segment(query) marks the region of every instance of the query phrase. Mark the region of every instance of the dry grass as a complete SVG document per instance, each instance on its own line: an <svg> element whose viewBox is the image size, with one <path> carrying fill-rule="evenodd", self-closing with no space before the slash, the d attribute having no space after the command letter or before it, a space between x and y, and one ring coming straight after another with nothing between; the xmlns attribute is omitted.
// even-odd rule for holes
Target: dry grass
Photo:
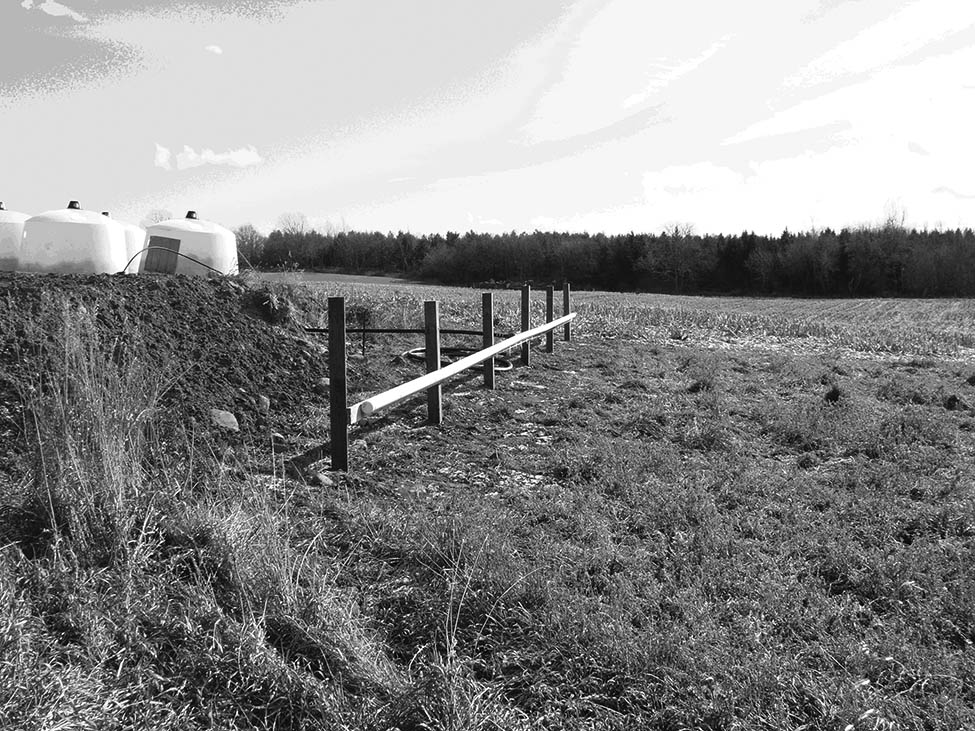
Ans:
<svg viewBox="0 0 975 731"><path fill-rule="evenodd" d="M659 340L667 337L709 347L732 349L742 347L768 347L803 352L835 352L840 354L969 357L975 352L975 336L971 327L975 319L975 305L969 300L938 301L910 300L809 300L741 298L669 297L658 295L613 295L581 293L577 296L578 308L594 334L644 338Z"/></svg>
<svg viewBox="0 0 975 731"><path fill-rule="evenodd" d="M299 484L272 468L263 473L227 468L205 435L170 432L153 410L167 374L153 373L134 351L115 352L84 313L57 309L36 323L45 373L28 397L37 450L34 471L0 493L0 726L7 728L535 729L733 728L954 729L975 725L975 383L962 332L973 320L968 304L881 301L858 303L647 298L579 293L577 340L499 379L499 391L485 392L473 380L447 387L445 426L424 429L418 401L353 432L352 471L325 488ZM441 298L445 321L468 327L480 320L473 291L365 285L304 289L275 283L271 291L309 324L318 324L326 294L343 294L383 324L417 324L424 299ZM377 340L352 364L353 389L366 391L402 379L412 366L389 362L407 341ZM310 407L295 450L319 444L329 415ZM517 294L499 293L499 328L516 326ZM258 452L248 464L275 463Z"/></svg>

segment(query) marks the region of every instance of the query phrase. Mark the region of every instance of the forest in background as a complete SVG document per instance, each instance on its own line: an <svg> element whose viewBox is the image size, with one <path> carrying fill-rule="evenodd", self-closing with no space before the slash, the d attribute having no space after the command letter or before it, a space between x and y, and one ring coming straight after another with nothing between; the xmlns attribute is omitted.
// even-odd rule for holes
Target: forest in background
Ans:
<svg viewBox="0 0 975 731"><path fill-rule="evenodd" d="M975 297L975 233L971 230L912 230L893 220L874 226L818 230L769 236L745 232L735 235L696 235L691 225L675 225L661 233L602 234L545 232L492 234L475 232L420 235L402 232L315 231L298 215L283 216L278 228L265 237L248 224L236 230L242 266L271 270L298 269L395 274L448 285L497 285L570 281L575 288L670 293L850 297L881 296L939 297Z"/></svg>

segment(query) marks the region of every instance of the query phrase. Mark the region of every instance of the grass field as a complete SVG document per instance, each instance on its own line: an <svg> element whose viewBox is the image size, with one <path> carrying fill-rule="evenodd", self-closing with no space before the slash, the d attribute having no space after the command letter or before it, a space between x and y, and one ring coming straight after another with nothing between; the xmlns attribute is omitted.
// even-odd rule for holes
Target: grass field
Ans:
<svg viewBox="0 0 975 731"><path fill-rule="evenodd" d="M235 459L152 461L153 441L117 428L144 415L151 374L118 368L77 346L81 386L37 402L39 453L48 458L3 500L8 515L29 506L40 523L33 543L22 537L0 550L0 721L14 728L104 728L634 729L955 729L975 727L975 303L964 301L802 301L577 293L574 338L551 355L536 351L533 367L498 373L498 390L484 391L476 374L446 386L444 426L426 427L420 398L353 429L350 472L307 485L286 475L286 459L313 450L327 438L328 412L320 402L301 410L291 433L243 446ZM477 326L478 292L398 284L276 282L265 286L285 329L322 324L326 295L346 295L351 315L376 325L416 325L425 299L440 299L443 325ZM419 374L419 365L394 357L420 342L402 336L350 342L350 385L355 399ZM497 329L517 330L517 292L498 292ZM80 412L102 428L78 433Z"/></svg>

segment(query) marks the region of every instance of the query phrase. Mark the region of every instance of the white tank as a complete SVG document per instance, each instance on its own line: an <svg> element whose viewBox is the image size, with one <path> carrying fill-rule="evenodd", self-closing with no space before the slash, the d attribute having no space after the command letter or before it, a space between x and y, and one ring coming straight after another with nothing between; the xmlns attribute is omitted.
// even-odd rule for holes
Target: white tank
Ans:
<svg viewBox="0 0 975 731"><path fill-rule="evenodd" d="M0 201L0 271L13 271L18 268L24 228L24 224L30 216L13 211L6 210L4 204Z"/></svg>
<svg viewBox="0 0 975 731"><path fill-rule="evenodd" d="M119 222L123 228L125 233L126 253L126 265L124 271L126 273L138 273L142 255L142 252L145 247L146 232L141 227L123 222ZM107 217L111 218L109 211L103 211L102 214Z"/></svg>
<svg viewBox="0 0 975 731"><path fill-rule="evenodd" d="M146 230L146 244L147 250L140 261L139 272L173 273L205 276L212 273L227 274L238 274L236 239L233 233L220 225L198 219L195 211L189 211L185 219L173 219L150 225Z"/></svg>
<svg viewBox="0 0 975 731"><path fill-rule="evenodd" d="M124 268L126 261L125 230L120 224L94 211L81 210L77 201L71 201L67 209L50 211L30 218L25 222L19 269L23 271L68 274L87 274L118 273Z"/></svg>

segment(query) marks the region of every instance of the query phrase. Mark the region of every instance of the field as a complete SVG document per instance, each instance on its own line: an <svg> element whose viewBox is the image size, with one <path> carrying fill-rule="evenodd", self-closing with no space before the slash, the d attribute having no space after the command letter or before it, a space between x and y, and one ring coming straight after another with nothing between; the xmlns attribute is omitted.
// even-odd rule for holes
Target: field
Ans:
<svg viewBox="0 0 975 731"><path fill-rule="evenodd" d="M0 328L8 367L2 409L9 435L0 484L0 722L3 728L736 729L957 729L975 726L975 301L769 300L577 293L573 340L499 375L497 391L483 390L477 372L444 387L444 426L426 427L420 398L353 428L348 475L327 471L328 409L320 387L325 342L305 335L303 326L323 326L326 295L346 295L351 319L377 326L417 325L424 299L440 299L444 327L479 323L479 292L393 283L219 281L27 278L0 281L10 315ZM398 355L421 344L415 337L353 337L349 347L353 399L420 374L420 365ZM517 330L517 292L497 292L497 331ZM242 430L230 433L206 421L211 405L235 412ZM165 321L189 313L195 320L174 337Z"/></svg>

